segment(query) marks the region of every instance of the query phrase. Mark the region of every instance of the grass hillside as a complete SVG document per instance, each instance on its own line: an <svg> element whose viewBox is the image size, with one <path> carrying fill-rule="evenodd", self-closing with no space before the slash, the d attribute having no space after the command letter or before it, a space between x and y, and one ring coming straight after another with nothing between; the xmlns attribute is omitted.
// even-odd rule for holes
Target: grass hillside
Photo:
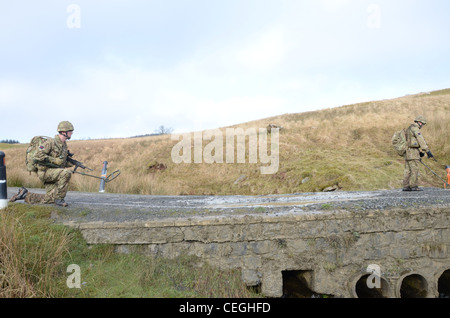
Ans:
<svg viewBox="0 0 450 318"><path fill-rule="evenodd" d="M260 166L267 166L258 159L258 163L249 163L248 148L245 163L188 163L174 163L171 156L172 149L178 142L169 135L124 139L69 141L69 150L75 154L74 158L95 169L95 174L100 176L103 161L108 161L108 173L120 168L122 173L117 179L106 185L106 192L165 195L199 195L244 194L253 195L323 191L327 187L337 185L344 191L400 188L402 184L404 160L392 150L391 137L395 131L408 126L418 114L426 115L429 123L421 131L439 163L423 159L431 168L445 179L446 175L443 165L450 165L450 89L407 96L399 98L351 105L311 112L282 115L237 125L231 128L265 128L270 124L282 126L279 137L279 169L275 174L261 175ZM10 145L0 144L0 149L6 153L8 186L41 187L37 176L28 174L24 162L24 155L27 145ZM69 190L84 191L98 191L99 180L74 174ZM421 185L442 187L443 183L421 166ZM203 141L203 150L208 149L209 141ZM165 169L154 168L155 164L164 164ZM226 128L221 128L224 137ZM225 162L225 144L223 150Z"/></svg>

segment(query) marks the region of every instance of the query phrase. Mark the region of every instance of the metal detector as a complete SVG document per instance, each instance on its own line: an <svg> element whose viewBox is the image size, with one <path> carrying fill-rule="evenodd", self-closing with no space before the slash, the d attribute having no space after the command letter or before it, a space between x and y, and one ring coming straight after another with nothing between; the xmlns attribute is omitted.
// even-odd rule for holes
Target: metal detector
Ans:
<svg viewBox="0 0 450 318"><path fill-rule="evenodd" d="M75 170L79 167L77 166L76 165L73 171L71 172L76 173L83 175L103 180L106 184L107 183L113 180L119 176L121 172L119 171L121 170L117 170L108 175L107 177L103 176L100 177L89 174L82 172L77 171ZM93 170L91 169L90 169L91 171Z"/></svg>
<svg viewBox="0 0 450 318"><path fill-rule="evenodd" d="M435 173L430 167L420 160L421 163L427 168L437 177L444 182L444 184L445 188L450 187L450 183L449 185L450 180L448 181L445 180ZM449 179L450 177L450 166L446 166L447 171L449 174Z"/></svg>

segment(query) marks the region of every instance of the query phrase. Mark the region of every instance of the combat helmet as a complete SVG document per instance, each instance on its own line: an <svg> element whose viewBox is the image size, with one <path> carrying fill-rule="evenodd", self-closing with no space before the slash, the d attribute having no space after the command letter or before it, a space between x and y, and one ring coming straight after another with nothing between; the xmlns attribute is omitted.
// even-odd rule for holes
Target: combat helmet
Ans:
<svg viewBox="0 0 450 318"><path fill-rule="evenodd" d="M63 121L58 124L57 131L60 132L72 131L74 130L74 126L68 121Z"/></svg>
<svg viewBox="0 0 450 318"><path fill-rule="evenodd" d="M426 123L427 125L427 119L423 116L422 115L418 116L415 120L415 122L420 122L425 125Z"/></svg>

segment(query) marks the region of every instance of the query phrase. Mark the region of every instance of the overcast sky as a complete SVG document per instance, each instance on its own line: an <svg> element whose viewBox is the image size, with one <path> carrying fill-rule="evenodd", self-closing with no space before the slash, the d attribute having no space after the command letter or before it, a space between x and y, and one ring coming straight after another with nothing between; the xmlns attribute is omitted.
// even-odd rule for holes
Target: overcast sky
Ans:
<svg viewBox="0 0 450 318"><path fill-rule="evenodd" d="M450 87L450 17L450 1L446 0L194 0L14 0L0 0L0 139L15 139L26 143L35 135L55 135L58 122L70 120L75 126L74 139L126 137L151 133L161 125L172 128L177 133L216 128L287 113L297 113L360 102L383 99Z"/></svg>

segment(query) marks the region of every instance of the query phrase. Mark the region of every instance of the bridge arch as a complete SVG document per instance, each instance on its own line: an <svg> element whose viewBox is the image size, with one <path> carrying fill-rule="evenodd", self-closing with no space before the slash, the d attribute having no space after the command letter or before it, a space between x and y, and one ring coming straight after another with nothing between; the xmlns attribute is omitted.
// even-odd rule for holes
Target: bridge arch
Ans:
<svg viewBox="0 0 450 318"><path fill-rule="evenodd" d="M438 293L438 297L443 298L450 298L450 267L446 267L439 271L436 275L437 289Z"/></svg>
<svg viewBox="0 0 450 318"><path fill-rule="evenodd" d="M397 296L400 298L427 298L429 295L429 283L425 276L417 272L412 272L405 274L400 277L397 282Z"/></svg>
<svg viewBox="0 0 450 318"><path fill-rule="evenodd" d="M367 282L370 278L370 274L366 273L364 274L360 274L355 277L350 283L351 295L354 298L387 298L391 297L391 287L388 281L384 277L380 276L380 287L378 288L374 287L373 289L369 287Z"/></svg>

